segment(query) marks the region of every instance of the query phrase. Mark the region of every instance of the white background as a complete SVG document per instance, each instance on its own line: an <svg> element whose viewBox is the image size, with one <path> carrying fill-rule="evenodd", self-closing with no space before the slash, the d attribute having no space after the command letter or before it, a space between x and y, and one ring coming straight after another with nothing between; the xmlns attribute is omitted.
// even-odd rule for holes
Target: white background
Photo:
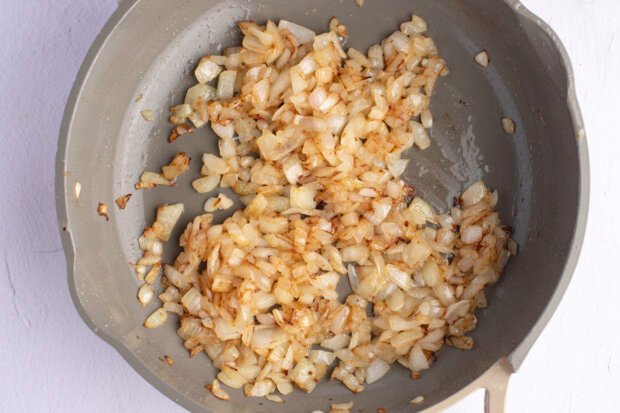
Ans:
<svg viewBox="0 0 620 413"><path fill-rule="evenodd" d="M57 137L64 105L79 66L91 42L117 5L115 0L0 0L0 224L0 411L51 412L96 412L119 411L175 412L183 410L148 384L110 347L88 330L73 308L66 284L65 260L57 230L54 196L54 166ZM581 259L571 284L557 312L510 383L507 404L507 412L620 412L620 274L616 260L619 254L620 156L620 0L524 0L525 5L549 23L558 33L567 48L575 68L577 88L589 141L592 189L588 230ZM482 412L483 394L475 394L454 407L451 412Z"/></svg>

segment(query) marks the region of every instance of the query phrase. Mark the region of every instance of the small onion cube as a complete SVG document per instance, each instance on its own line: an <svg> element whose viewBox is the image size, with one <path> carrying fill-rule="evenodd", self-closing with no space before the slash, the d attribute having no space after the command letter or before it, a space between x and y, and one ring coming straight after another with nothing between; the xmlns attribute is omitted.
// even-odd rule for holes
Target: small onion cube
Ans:
<svg viewBox="0 0 620 413"><path fill-rule="evenodd" d="M316 202L314 198L318 192L308 186L301 186L299 187L291 187L290 192L290 197L291 207L295 208L299 208L303 210L310 210L316 208Z"/></svg>
<svg viewBox="0 0 620 413"><path fill-rule="evenodd" d="M154 290L153 288L150 284L146 283L141 286L141 287L138 292L138 298L140 302L143 306L145 306L153 299L154 295Z"/></svg>
<svg viewBox="0 0 620 413"><path fill-rule="evenodd" d="M390 365L385 361L377 357L370 364L367 369L366 382L369 384L373 383L378 380L382 377L389 371Z"/></svg>
<svg viewBox="0 0 620 413"><path fill-rule="evenodd" d="M502 126L505 132L509 134L514 134L516 131L516 126L514 120L508 117L504 117L503 119L502 117Z"/></svg>
<svg viewBox="0 0 620 413"><path fill-rule="evenodd" d="M216 98L216 89L211 86L204 84L200 83L188 89L185 98L184 103L192 106L196 100L200 98L205 102L208 102Z"/></svg>
<svg viewBox="0 0 620 413"><path fill-rule="evenodd" d="M220 182L221 176L217 174L213 174L194 180L192 183L193 188L199 193L206 193L211 191L217 187Z"/></svg>
<svg viewBox="0 0 620 413"><path fill-rule="evenodd" d="M156 328L162 325L167 319L167 312L163 308L159 308L148 317L145 322L143 326L150 329L152 328Z"/></svg>
<svg viewBox="0 0 620 413"><path fill-rule="evenodd" d="M194 288L192 288L182 297L181 302L188 311L193 314L197 314L201 309L201 302L202 296L198 290Z"/></svg>
<svg viewBox="0 0 620 413"><path fill-rule="evenodd" d="M218 76L222 70L221 67L211 60L208 56L204 56L200 61L195 71L195 75L199 83L206 83L212 80Z"/></svg>
<svg viewBox="0 0 620 413"><path fill-rule="evenodd" d="M466 189L461 196L461 199L465 207L470 206L476 204L482 200L486 194L488 190L483 182L480 179Z"/></svg>
<svg viewBox="0 0 620 413"><path fill-rule="evenodd" d="M221 100L225 99L229 99L233 97L234 93L234 88L237 72L230 70L226 70L221 73L218 79L216 94L217 99Z"/></svg>
<svg viewBox="0 0 620 413"><path fill-rule="evenodd" d="M219 399L224 400L229 400L230 396L223 390L219 384L219 381L216 379L214 379L211 385L208 385L207 388L211 391L213 395Z"/></svg>
<svg viewBox="0 0 620 413"><path fill-rule="evenodd" d="M316 34L311 30L297 24L296 24L283 19L279 21L278 28L279 30L286 29L290 31L300 45L306 43L312 42Z"/></svg>
<svg viewBox="0 0 620 413"><path fill-rule="evenodd" d="M490 58L487 51L483 50L477 54L476 55L474 59L480 66L485 67L489 66L490 62Z"/></svg>

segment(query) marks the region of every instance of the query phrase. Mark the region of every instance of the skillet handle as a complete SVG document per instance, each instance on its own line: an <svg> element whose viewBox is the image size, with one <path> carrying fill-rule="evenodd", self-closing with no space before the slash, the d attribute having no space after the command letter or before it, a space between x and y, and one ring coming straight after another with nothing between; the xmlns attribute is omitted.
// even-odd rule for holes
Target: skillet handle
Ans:
<svg viewBox="0 0 620 413"><path fill-rule="evenodd" d="M511 375L514 371L510 362L506 359L500 359L497 363L490 368L481 378L481 387L485 388L485 413L504 413L505 409L505 405L508 383Z"/></svg>
<svg viewBox="0 0 620 413"><path fill-rule="evenodd" d="M485 399L485 413L504 413L505 409L505 401L509 379L514 370L513 366L507 358L503 358L499 360L481 376L473 382L452 396L424 410L423 413L441 413L449 407L478 390L484 388L486 392Z"/></svg>

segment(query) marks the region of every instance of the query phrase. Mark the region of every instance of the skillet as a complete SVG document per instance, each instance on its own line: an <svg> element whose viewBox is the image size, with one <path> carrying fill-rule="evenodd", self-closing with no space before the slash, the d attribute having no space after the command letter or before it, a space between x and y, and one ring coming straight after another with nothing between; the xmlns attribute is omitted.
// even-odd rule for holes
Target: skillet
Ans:
<svg viewBox="0 0 620 413"><path fill-rule="evenodd" d="M81 67L66 108L57 151L56 191L59 223L68 266L68 281L75 306L89 328L114 347L149 382L185 408L199 412L306 412L329 409L330 403L354 401L354 411L374 412L380 406L390 413L444 408L481 386L487 389L487 410L501 412L508 378L519 366L557 306L571 278L580 250L586 223L589 183L586 137L575 94L571 67L566 52L551 29L516 0L368 0L360 9L353 0L280 1L210 0L124 0L94 43ZM190 184L200 170L196 161L174 189L158 188L148 191L132 191L143 169L157 170L181 149L197 160L205 152L216 152L214 134L206 127L169 145L166 140L170 127L166 120L167 108L181 102L185 91L192 83L192 69L201 56L240 43L235 22L250 19L259 21L287 19L322 33L333 15L349 28L349 45L363 51L395 30L414 13L422 16L452 73L440 80L431 107L435 117L430 149L407 153L412 162L404 177L439 210L447 210L453 197L479 178L499 192L502 220L513 227L520 254L511 260L499 282L488 291L489 307L477 312L478 326L472 333L477 347L466 352L444 347L437 362L415 382L403 368L393 368L384 378L356 396L340 385L323 381L311 395L295 390L281 406L233 392L230 402L216 399L203 388L217 374L205 354L189 359L172 321L157 330L146 330L141 325L157 304L142 308L135 297L139 284L128 264L141 254L135 239L153 218L156 205L183 201L186 210L165 250L165 260L176 256L175 242L188 221L200 212L207 196L195 194ZM472 58L482 49L487 49L492 64L483 70ZM508 115L518 125L515 135L505 134L499 120ZM135 192L126 209L118 210L113 200L129 192ZM99 201L108 204L109 223L96 214ZM144 122L139 113L144 109L155 110L156 121ZM79 204L75 202L74 188L77 181L82 186ZM164 354L174 357L174 367L159 361ZM412 406L409 401L420 394L426 401Z"/></svg>

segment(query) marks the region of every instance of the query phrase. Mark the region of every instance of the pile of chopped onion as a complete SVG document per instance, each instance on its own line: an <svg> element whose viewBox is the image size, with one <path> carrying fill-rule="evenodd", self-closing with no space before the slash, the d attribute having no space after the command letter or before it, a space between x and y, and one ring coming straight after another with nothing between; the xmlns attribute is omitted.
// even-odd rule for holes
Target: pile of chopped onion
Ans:
<svg viewBox="0 0 620 413"><path fill-rule="evenodd" d="M448 71L431 38L424 36L426 22L415 16L365 54L350 47L345 53L339 39L348 32L336 19L330 25L331 31L320 35L286 20L261 26L251 21L238 24L244 35L242 46L225 49L221 55L202 57L195 73L198 83L189 89L184 103L173 108L171 120L185 131L209 124L218 137L220 156L205 153L201 176L192 183L197 192L206 193L219 188L231 188L246 206L218 225L209 212L192 220L179 240L183 250L172 265L165 265L163 306L147 319L147 328L161 325L170 311L181 316L178 332L191 355L206 352L220 372L210 388L221 400L229 397L219 385L244 389L245 395L281 400L274 392L287 395L297 387L309 393L328 372L355 393L386 375L395 361L412 371L414 378L430 366L443 343L466 350L475 344L466 334L476 326L475 309L487 306L483 287L496 282L515 246L494 208L499 197L480 181L469 187L449 214L439 214L421 198L413 197L414 189L399 178L408 167L401 155L414 145L423 150L431 144L427 131L433 124L429 104L437 79ZM153 297L151 271L160 272L161 244L183 208L177 205L159 210L157 220L139 240L145 256L134 266L146 283L139 297L144 304ZM353 293L341 302L335 288L341 282L350 283ZM210 199L204 209L211 211L230 201L222 196ZM337 405L334 410L348 410L349 405Z"/></svg>
<svg viewBox="0 0 620 413"><path fill-rule="evenodd" d="M157 212L156 219L152 225L146 228L138 241L140 249L143 251L143 255L137 263L132 265L139 279L143 283L138 293L138 299L145 306L153 299L155 292L153 286L159 277L162 266L163 242L167 242L173 229L180 217L184 208L182 204L175 204L173 205L162 205L158 207ZM149 317L145 323L145 327L150 328L159 327L167 318L167 313L158 310Z"/></svg>

